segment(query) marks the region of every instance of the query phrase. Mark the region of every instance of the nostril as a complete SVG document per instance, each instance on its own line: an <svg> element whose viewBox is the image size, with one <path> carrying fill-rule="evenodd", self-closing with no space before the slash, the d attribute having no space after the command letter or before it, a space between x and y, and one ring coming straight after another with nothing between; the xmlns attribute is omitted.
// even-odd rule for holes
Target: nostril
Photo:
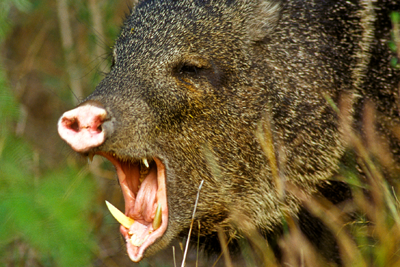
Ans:
<svg viewBox="0 0 400 267"><path fill-rule="evenodd" d="M76 118L69 119L67 118L63 118L62 121L62 123L66 129L72 130L76 132L79 132L80 129L79 122Z"/></svg>
<svg viewBox="0 0 400 267"><path fill-rule="evenodd" d="M102 124L100 124L97 128L98 133L99 132L102 132L103 128L102 130Z"/></svg>
<svg viewBox="0 0 400 267"><path fill-rule="evenodd" d="M69 128L70 126L70 129L76 132L79 132L79 124L77 120L75 120L70 124Z"/></svg>

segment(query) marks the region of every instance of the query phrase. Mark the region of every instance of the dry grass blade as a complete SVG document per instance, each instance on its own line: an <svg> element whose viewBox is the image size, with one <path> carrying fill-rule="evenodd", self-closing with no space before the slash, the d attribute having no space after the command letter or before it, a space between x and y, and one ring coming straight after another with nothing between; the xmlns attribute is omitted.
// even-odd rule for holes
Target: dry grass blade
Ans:
<svg viewBox="0 0 400 267"><path fill-rule="evenodd" d="M175 250L175 246L172 246L173 253L173 257L174 267L176 267L176 257Z"/></svg>
<svg viewBox="0 0 400 267"><path fill-rule="evenodd" d="M289 232L282 237L279 241L279 245L282 250L282 254L283 262L285 262L285 265L292 266L322 266L321 258L318 254L315 248L299 228L299 226L295 223L295 219L290 216L286 216L285 221L288 226Z"/></svg>
<svg viewBox="0 0 400 267"><path fill-rule="evenodd" d="M236 215L234 221L238 228L242 230L243 235L248 242L247 247L242 247L242 249L248 248L247 253L253 255L244 255L250 257L255 256L249 261L254 260L253 265L258 266L258 265L271 267L278 266L275 256L268 243L265 239L255 227L252 223L242 216ZM258 261L259 265L255 262ZM242 252L246 252L245 250Z"/></svg>
<svg viewBox="0 0 400 267"><path fill-rule="evenodd" d="M215 267L222 256L227 257L226 255L228 255L229 266L232 266L232 262L230 260L229 255L229 251L227 250L229 242L230 243L232 239L231 237L228 241L226 241L224 232L223 231L219 226L218 228L218 236L220 241L220 245L222 249L222 252L214 262L215 263L211 266L214 267ZM225 260L225 265L228 266L226 262ZM220 240L223 239L222 241Z"/></svg>
<svg viewBox="0 0 400 267"><path fill-rule="evenodd" d="M368 266L361 254L356 244L352 238L342 227L344 223L341 219L342 215L341 211L336 207L328 202L330 201L317 200L313 197L310 197L293 184L288 183L286 188L290 193L294 195L300 200L310 213L320 219L337 237L336 239L342 256L344 266L355 266L364 267Z"/></svg>
<svg viewBox="0 0 400 267"><path fill-rule="evenodd" d="M196 262L196 267L198 267L199 258L199 254L200 238L200 231L201 225L199 220L198 222L198 234L197 247Z"/></svg>
<svg viewBox="0 0 400 267"><path fill-rule="evenodd" d="M218 227L218 235L220 243L222 249L222 253L224 257L225 266L230 267L234 266L233 265L229 254L228 247L228 243L226 239L226 237L222 228Z"/></svg>
<svg viewBox="0 0 400 267"><path fill-rule="evenodd" d="M276 189L281 199L284 197L284 181L280 175L278 167L278 163L276 157L272 130L271 127L271 123L266 117L263 122L259 124L258 129L256 133L256 136L259 140L262 148L264 152L268 158L272 176L274 182L276 186Z"/></svg>
<svg viewBox="0 0 400 267"><path fill-rule="evenodd" d="M184 267L185 265L186 258L188 250L189 243L193 226L194 220L194 218L196 210L198 203L200 192L201 189L204 182L204 180L202 180L199 186L196 199L195 205L193 210L192 219L190 226L190 227L186 244L183 258L182 262L181 267Z"/></svg>

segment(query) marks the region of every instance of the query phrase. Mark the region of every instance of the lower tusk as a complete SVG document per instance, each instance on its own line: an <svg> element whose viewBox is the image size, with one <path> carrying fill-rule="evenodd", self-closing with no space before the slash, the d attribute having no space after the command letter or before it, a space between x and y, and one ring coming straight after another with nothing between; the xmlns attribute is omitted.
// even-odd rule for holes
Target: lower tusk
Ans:
<svg viewBox="0 0 400 267"><path fill-rule="evenodd" d="M162 209L161 204L158 204L155 215L152 226L153 226L154 231L155 230L159 228L162 222Z"/></svg>
<svg viewBox="0 0 400 267"><path fill-rule="evenodd" d="M122 225L126 228L129 229L132 225L134 222L134 220L128 217L119 210L117 208L107 201L105 201L108 208L113 217Z"/></svg>

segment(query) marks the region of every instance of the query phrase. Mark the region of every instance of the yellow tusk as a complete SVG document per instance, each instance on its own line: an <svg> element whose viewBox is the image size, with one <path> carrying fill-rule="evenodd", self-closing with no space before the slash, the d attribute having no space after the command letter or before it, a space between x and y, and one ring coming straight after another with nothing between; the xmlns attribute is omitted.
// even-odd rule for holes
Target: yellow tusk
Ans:
<svg viewBox="0 0 400 267"><path fill-rule="evenodd" d="M155 230L159 228L162 222L162 209L161 204L158 204L155 215L152 226L153 226L154 231Z"/></svg>
<svg viewBox="0 0 400 267"><path fill-rule="evenodd" d="M122 225L126 228L129 229L134 222L134 220L133 219L128 217L119 210L117 208L107 201L105 201L108 208L113 217Z"/></svg>

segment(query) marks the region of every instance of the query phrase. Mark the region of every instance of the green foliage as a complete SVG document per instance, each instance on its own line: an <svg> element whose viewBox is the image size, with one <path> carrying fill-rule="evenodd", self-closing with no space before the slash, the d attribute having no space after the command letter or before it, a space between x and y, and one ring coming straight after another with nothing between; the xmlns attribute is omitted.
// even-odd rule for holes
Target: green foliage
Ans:
<svg viewBox="0 0 400 267"><path fill-rule="evenodd" d="M6 87L2 86L0 102L1 111L0 116L3 125L0 137L0 217L3 218L0 223L0 260L7 252L7 246L15 242L26 243L36 251L36 257L46 262L52 262L51 266L84 266L89 264L96 247L92 237L91 207L96 191L94 181L85 173L79 173L78 169L70 166L63 169L47 172L41 175L35 170L34 153L28 144L21 139L13 136L10 132L3 129L9 128L3 121L7 121L10 126L10 119L16 116L16 106ZM24 255L16 255L12 261L21 261Z"/></svg>
<svg viewBox="0 0 400 267"><path fill-rule="evenodd" d="M10 90L8 90L8 84L5 77L5 71L2 67L0 61L0 125L3 127L0 127L0 150L3 141L5 141L1 139L9 132L9 127L7 127L11 122L17 118L18 114L18 107L16 102Z"/></svg>
<svg viewBox="0 0 400 267"><path fill-rule="evenodd" d="M23 11L27 11L31 8L31 4L29 0L4 0L0 1L0 42L6 36L7 32L10 28L11 26L8 20L8 18L9 12L12 6L15 6L18 10Z"/></svg>
<svg viewBox="0 0 400 267"><path fill-rule="evenodd" d="M398 12L392 12L390 16L391 16L392 23L396 24L400 23L400 13Z"/></svg>
<svg viewBox="0 0 400 267"><path fill-rule="evenodd" d="M0 216L5 219L0 224L0 251L7 251L6 246L15 241L26 242L38 252L38 256L58 264L52 266L81 266L88 265L95 250L95 244L92 240L92 226L90 222L91 206L96 189L93 181L84 173L79 173L78 169L70 167L46 173L38 177L34 175L32 158L33 154L28 145L20 139L10 136L5 140L0 159L1 186L0 195Z"/></svg>
<svg viewBox="0 0 400 267"><path fill-rule="evenodd" d="M398 69L400 68L400 64L399 60L400 50L400 13L398 12L392 12L390 15L393 27L392 34L392 40L389 41L388 44L389 47L393 53L397 53L397 56L393 56L390 61L391 66Z"/></svg>
<svg viewBox="0 0 400 267"><path fill-rule="evenodd" d="M1 61L0 63L0 219L0 265L16 266L14 265L26 266L27 254L13 247L29 247L30 257L34 259L35 265L48 266L89 266L96 251L96 243L92 237L93 220L91 220L93 203L96 192L96 186L93 179L86 173L80 172L78 168L70 166L50 171L40 171L35 160L36 154L32 147L24 140L15 136L14 131L15 125L19 115L19 105L12 93ZM0 2L0 43L11 26L7 23L7 14L13 4L20 10L29 10L30 6L29 1L18 0Z"/></svg>

